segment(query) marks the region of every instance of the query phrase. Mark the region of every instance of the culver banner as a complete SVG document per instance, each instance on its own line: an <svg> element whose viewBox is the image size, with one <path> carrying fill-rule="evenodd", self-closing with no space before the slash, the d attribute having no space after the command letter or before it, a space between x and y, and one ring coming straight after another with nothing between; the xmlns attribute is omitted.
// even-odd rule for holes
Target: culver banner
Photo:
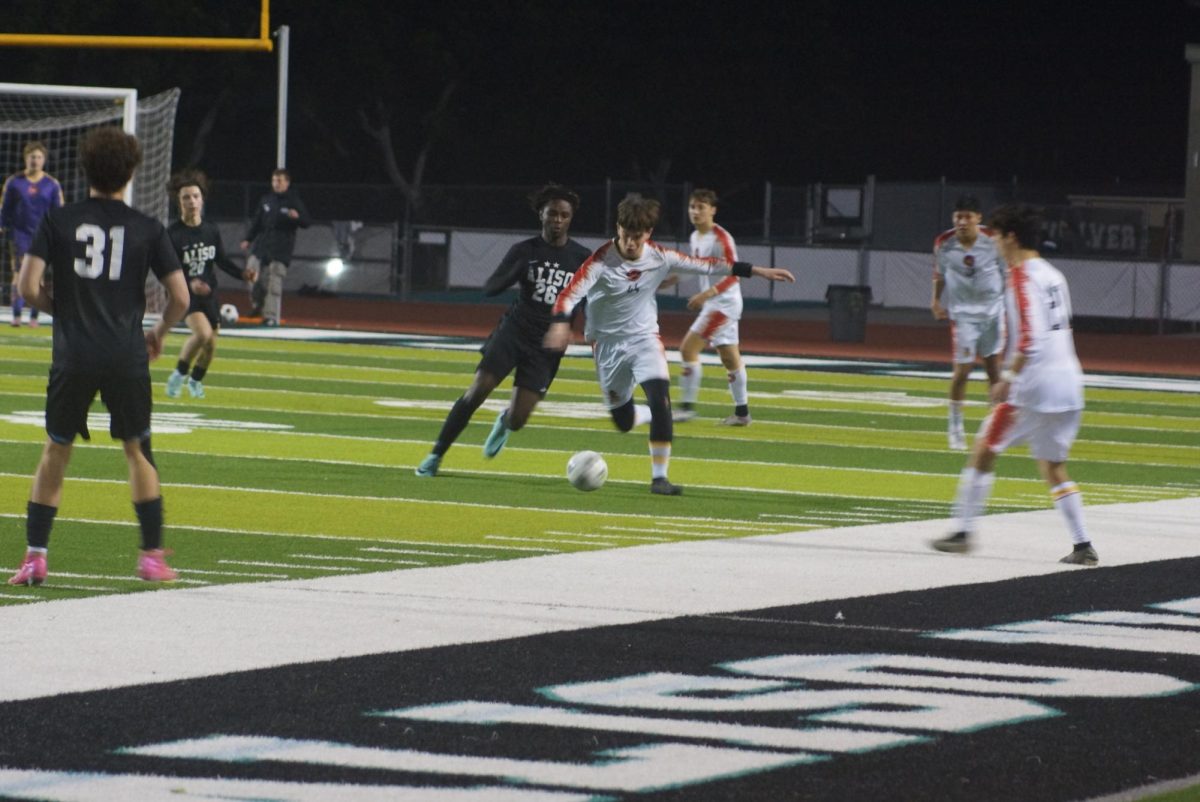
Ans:
<svg viewBox="0 0 1200 802"><path fill-rule="evenodd" d="M1045 211L1045 238L1054 244L1055 250L1045 249L1050 254L1112 256L1142 256L1146 251L1144 210L1135 208L1118 208L1067 206L1046 206Z"/></svg>

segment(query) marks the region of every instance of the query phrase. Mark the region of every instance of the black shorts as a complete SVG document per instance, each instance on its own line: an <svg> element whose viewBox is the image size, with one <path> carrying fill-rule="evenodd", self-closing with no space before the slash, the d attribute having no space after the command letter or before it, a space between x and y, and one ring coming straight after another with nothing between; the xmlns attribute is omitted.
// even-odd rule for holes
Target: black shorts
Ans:
<svg viewBox="0 0 1200 802"><path fill-rule="evenodd" d="M46 403L46 431L51 440L64 445L72 443L77 435L90 439L87 422L89 410L97 392L109 412L111 436L117 440L145 439L150 434L152 398L150 376L117 376L69 371L51 367Z"/></svg>
<svg viewBox="0 0 1200 802"><path fill-rule="evenodd" d="M563 354L549 352L544 349L541 337L533 337L523 331L508 318L501 322L481 348L483 356L477 367L477 371L486 371L501 380L515 369L514 386L530 390L544 396L557 372Z"/></svg>
<svg viewBox="0 0 1200 802"><path fill-rule="evenodd" d="M219 303L217 293L213 292L206 296L191 295L189 306L185 318L196 312L202 312L206 317L214 329L219 328L220 324Z"/></svg>

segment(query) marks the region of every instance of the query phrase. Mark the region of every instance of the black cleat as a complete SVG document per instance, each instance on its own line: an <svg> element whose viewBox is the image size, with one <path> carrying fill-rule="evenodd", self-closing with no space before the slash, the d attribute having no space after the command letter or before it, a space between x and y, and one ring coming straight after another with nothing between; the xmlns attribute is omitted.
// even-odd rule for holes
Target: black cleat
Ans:
<svg viewBox="0 0 1200 802"><path fill-rule="evenodd" d="M930 544L934 549L942 552L964 554L971 550L972 546L965 531L960 531L943 538L932 541Z"/></svg>
<svg viewBox="0 0 1200 802"><path fill-rule="evenodd" d="M677 496L682 495L683 491L682 487L671 483L665 478L656 478L652 480L650 491L654 494L673 496Z"/></svg>
<svg viewBox="0 0 1200 802"><path fill-rule="evenodd" d="M1077 547L1070 553L1058 561L1061 563L1094 566L1098 564L1098 554L1089 542L1081 548Z"/></svg>

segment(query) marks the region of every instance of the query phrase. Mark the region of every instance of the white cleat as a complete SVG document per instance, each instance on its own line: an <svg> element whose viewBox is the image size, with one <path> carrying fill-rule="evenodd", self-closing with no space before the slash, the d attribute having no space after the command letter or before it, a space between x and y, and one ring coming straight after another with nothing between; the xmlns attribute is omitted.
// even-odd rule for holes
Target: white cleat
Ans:
<svg viewBox="0 0 1200 802"><path fill-rule="evenodd" d="M953 451L968 451L965 433L963 430L951 430L948 434L948 439L949 449Z"/></svg>

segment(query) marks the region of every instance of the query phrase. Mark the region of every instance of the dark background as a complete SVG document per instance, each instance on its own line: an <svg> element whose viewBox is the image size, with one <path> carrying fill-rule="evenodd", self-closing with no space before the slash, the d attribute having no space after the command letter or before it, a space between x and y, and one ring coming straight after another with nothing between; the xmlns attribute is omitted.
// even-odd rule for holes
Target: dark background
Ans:
<svg viewBox="0 0 1200 802"><path fill-rule="evenodd" d="M1200 36L1200 10L1184 0L1008 0L997 2L930 0L797 0L793 2L536 2L532 0L450 3L439 0L274 0L270 25L291 27L289 165L297 181L390 183L379 142L365 128L387 118L398 172L409 180L424 148L426 183L535 184L548 179L577 184L652 179L732 187L766 181L794 185L814 181L929 179L1085 183L1113 188L1152 183L1183 188L1190 72L1183 47ZM265 180L275 161L275 54L0 47L0 72L6 81L131 86L147 95L177 85L181 90L174 166L196 164L222 180ZM259 0L99 0L89 3L21 3L5 12L9 32L238 37L258 36Z"/></svg>

